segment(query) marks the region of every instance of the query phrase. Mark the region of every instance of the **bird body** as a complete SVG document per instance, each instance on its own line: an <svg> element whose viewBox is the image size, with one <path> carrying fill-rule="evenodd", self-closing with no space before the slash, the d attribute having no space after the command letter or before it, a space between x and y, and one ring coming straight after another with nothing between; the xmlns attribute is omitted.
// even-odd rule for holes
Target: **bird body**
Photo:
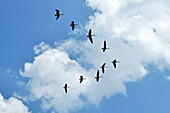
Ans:
<svg viewBox="0 0 170 113"><path fill-rule="evenodd" d="M68 83L66 83L63 88L65 89L65 93L67 93L67 88L69 88L67 84Z"/></svg>
<svg viewBox="0 0 170 113"><path fill-rule="evenodd" d="M116 63L120 63L120 61L117 61L116 59L112 61L114 68L116 68Z"/></svg>

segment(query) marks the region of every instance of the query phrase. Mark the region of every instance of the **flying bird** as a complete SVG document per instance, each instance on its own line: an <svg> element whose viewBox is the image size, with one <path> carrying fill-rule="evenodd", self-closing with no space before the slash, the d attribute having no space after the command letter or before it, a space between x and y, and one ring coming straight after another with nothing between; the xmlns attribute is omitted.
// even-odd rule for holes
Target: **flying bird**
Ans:
<svg viewBox="0 0 170 113"><path fill-rule="evenodd" d="M92 36L96 36L94 35L92 35L92 30L90 29L88 34L87 37L89 37L90 42L93 43L93 41Z"/></svg>
<svg viewBox="0 0 170 113"><path fill-rule="evenodd" d="M68 83L66 83L63 88L65 89L65 93L67 93L67 88L68 88L70 87L66 84Z"/></svg>
<svg viewBox="0 0 170 113"><path fill-rule="evenodd" d="M106 41L104 41L104 45L102 49L103 51L104 53L106 49L110 49L106 47Z"/></svg>
<svg viewBox="0 0 170 113"><path fill-rule="evenodd" d="M99 68L102 68L102 72L104 73L104 69L106 68L106 63L105 63Z"/></svg>
<svg viewBox="0 0 170 113"><path fill-rule="evenodd" d="M103 76L99 76L99 71L98 69L97 74L95 78L98 83L100 77L101 79L102 77Z"/></svg>
<svg viewBox="0 0 170 113"><path fill-rule="evenodd" d="M85 77L84 79L82 75L81 74L79 81L80 79L80 83L82 83L82 81L86 79Z"/></svg>
<svg viewBox="0 0 170 113"><path fill-rule="evenodd" d="M72 29L73 31L75 27L75 25L79 25L78 24L74 24L74 21L72 21L70 27L71 25Z"/></svg>
<svg viewBox="0 0 170 113"><path fill-rule="evenodd" d="M61 16L59 15L63 15L65 14L60 14L60 12L57 8L56 10L55 8L56 12L55 16L57 17L56 20Z"/></svg>
<svg viewBox="0 0 170 113"><path fill-rule="evenodd" d="M116 68L116 63L120 63L120 61L117 61L116 59L112 61L114 68Z"/></svg>

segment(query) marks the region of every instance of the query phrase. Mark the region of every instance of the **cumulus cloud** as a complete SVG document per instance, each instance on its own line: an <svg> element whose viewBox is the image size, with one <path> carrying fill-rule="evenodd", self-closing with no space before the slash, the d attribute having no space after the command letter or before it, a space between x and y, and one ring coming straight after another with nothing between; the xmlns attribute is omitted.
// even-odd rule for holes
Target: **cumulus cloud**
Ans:
<svg viewBox="0 0 170 113"><path fill-rule="evenodd" d="M28 85L30 88L31 95L31 99L42 99L43 101L43 108L47 109L51 107L55 108L57 110L62 113L66 113L69 110L73 110L76 108L78 108L84 104L84 103L79 96L85 93L87 89L87 87L90 83L90 79L86 75L88 72L81 67L75 60L71 60L66 52L58 50L59 49L48 49L50 50L46 51L42 54L36 57L33 63L26 63L25 66L24 72L20 72L22 76L30 78ZM83 75L87 78L86 83L79 84L79 75ZM69 91L68 89L68 94L65 94L63 87L66 82L70 87ZM89 72L90 73L91 69Z"/></svg>
<svg viewBox="0 0 170 113"><path fill-rule="evenodd" d="M125 82L135 82L148 74L147 65L153 64L162 69L170 65L170 39L168 34L170 27L170 12L168 4L170 3L168 0L155 0L154 2L150 0L87 0L87 4L94 9L97 9L93 16L89 17L90 21L86 25L86 30L92 29L93 34L95 34L94 40L94 44L90 44L89 40L85 41L78 41L71 39L61 44L55 48L51 48L49 45L44 43L37 46L39 49L35 49L35 53L43 52L41 54L35 57L33 63L25 63L25 67L24 71L20 71L20 74L24 77L30 78L28 84L31 99L42 99L42 104L44 109L53 108L61 113L66 113L72 110L78 109L89 103L99 104L103 98L108 98L112 95L119 93L126 94L126 89ZM106 73L105 73L99 83L96 83L94 78L96 74L96 72L105 61L107 65ZM117 59L121 61L117 69L114 69L111 63L113 59ZM104 54L101 50L104 40L106 40L109 48ZM80 74L84 75L88 79L79 85L78 81ZM66 82L70 87L68 94L65 94L62 87Z"/></svg>
<svg viewBox="0 0 170 113"><path fill-rule="evenodd" d="M18 113L30 113L28 109L22 102L22 101L19 100L15 98L11 97L7 100L8 99L4 99L4 98L0 92L0 113L15 113L13 112Z"/></svg>

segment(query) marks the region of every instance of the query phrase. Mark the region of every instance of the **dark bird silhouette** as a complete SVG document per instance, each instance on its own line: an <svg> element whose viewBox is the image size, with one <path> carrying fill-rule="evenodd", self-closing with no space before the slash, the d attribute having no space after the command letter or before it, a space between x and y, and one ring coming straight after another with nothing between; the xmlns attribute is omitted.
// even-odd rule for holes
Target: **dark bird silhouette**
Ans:
<svg viewBox="0 0 170 113"><path fill-rule="evenodd" d="M80 79L80 83L82 83L82 81L86 79L85 77L84 79L82 75L81 74L79 81Z"/></svg>
<svg viewBox="0 0 170 113"><path fill-rule="evenodd" d="M114 68L116 68L116 63L120 63L120 61L117 61L116 59L112 61Z"/></svg>
<svg viewBox="0 0 170 113"><path fill-rule="evenodd" d="M97 74L95 78L98 83L100 77L101 79L102 77L103 76L99 76L99 71L98 69Z"/></svg>
<svg viewBox="0 0 170 113"><path fill-rule="evenodd" d="M57 8L56 10L55 8L56 12L55 16L57 17L56 20L61 16L59 15L63 15L65 14L60 14L60 12Z"/></svg>
<svg viewBox="0 0 170 113"><path fill-rule="evenodd" d="M103 51L104 53L106 49L110 49L106 47L106 41L104 41L104 45L102 49Z"/></svg>
<svg viewBox="0 0 170 113"><path fill-rule="evenodd" d="M93 41L92 36L96 36L94 35L92 35L92 30L90 29L88 34L87 37L89 37L90 42L93 43Z"/></svg>
<svg viewBox="0 0 170 113"><path fill-rule="evenodd" d="M75 27L75 25L79 25L78 24L74 24L74 21L72 21L70 27L71 25L72 29L73 31Z"/></svg>
<svg viewBox="0 0 170 113"><path fill-rule="evenodd" d="M99 68L102 68L102 72L104 73L104 68L108 68L106 67L106 63L105 63Z"/></svg>
<svg viewBox="0 0 170 113"><path fill-rule="evenodd" d="M67 84L68 83L66 83L63 88L65 89L65 93L67 93L67 88L69 88Z"/></svg>

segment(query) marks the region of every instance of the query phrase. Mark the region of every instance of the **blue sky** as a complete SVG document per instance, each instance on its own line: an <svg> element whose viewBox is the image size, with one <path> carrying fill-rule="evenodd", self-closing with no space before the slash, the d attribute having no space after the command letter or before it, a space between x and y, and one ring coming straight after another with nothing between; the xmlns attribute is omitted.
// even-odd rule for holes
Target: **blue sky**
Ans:
<svg viewBox="0 0 170 113"><path fill-rule="evenodd" d="M137 2L135 1L129 2L125 0L123 5L120 3L120 7L116 7L119 3L114 0L107 0L104 4L102 0L96 1L92 0L68 0L52 0L48 1L44 0L17 0L13 1L5 0L0 0L0 7L1 16L0 21L0 71L0 92L5 99L14 97L23 102L24 106L28 108L30 112L37 113L48 112L48 113L67 110L63 112L78 113L164 113L170 112L170 86L169 76L170 54L165 52L170 50L169 46L164 47L164 45L170 45L170 41L166 32L170 28L167 20L170 18L168 15L169 13L167 4L158 0L154 3L150 1L145 0ZM77 74L81 73L87 75L87 85L83 84L82 89L80 88L69 93L74 95L68 95L65 100L60 99L58 95L66 96L58 91L55 97L55 93L50 91L54 90L52 85L51 78L55 80L54 85L58 84L57 89L64 83L60 81L66 79L67 73ZM104 60L108 63L112 57L117 58L121 60L120 66L116 71L109 67L101 81L101 84L97 85L92 81L93 76L88 74L93 74ZM96 36L94 39L94 46L90 45L85 36L89 28L93 28L93 31ZM111 49L104 54L96 49L102 45L102 40L107 40L108 44ZM53 70L50 66L60 62L64 69L63 73L59 73L57 65ZM65 14L56 21L54 16L56 8ZM71 31L70 24L72 20L79 24L74 32ZM47 67L42 67L49 64L49 71L45 72L47 80L42 77L39 69L43 72ZM40 46L40 54L35 54L35 44ZM39 45L42 42L49 46L45 52L42 48L46 45ZM69 64L64 65L64 60L59 57L68 58ZM41 88L44 87L43 82L49 85L45 85L47 89L42 89L49 93L41 92ZM51 62L43 58L51 59L55 58L59 61ZM74 75L68 82L74 81L78 75ZM58 105L63 103L69 104L65 108ZM147 4L153 5L153 9L149 9ZM155 10L160 3L160 11ZM78 87L70 83L71 87ZM126 66L130 61L131 66ZM40 95L35 89L39 89ZM53 74L60 79L54 78ZM74 68L79 69L74 72ZM152 32L155 28L156 33ZM79 106L76 108L72 105ZM122 43L126 41L128 43ZM109 89L114 91L106 90ZM107 79L109 80L107 84Z"/></svg>

